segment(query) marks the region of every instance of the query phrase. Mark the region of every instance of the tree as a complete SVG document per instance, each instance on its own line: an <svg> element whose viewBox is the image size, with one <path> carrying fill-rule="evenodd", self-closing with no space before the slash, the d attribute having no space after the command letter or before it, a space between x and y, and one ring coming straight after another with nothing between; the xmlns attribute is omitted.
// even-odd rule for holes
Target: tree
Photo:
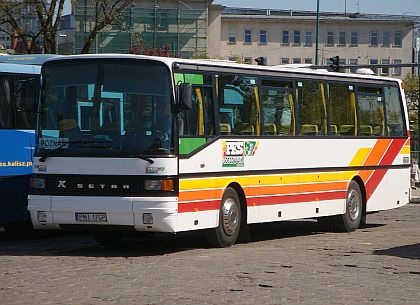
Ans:
<svg viewBox="0 0 420 305"><path fill-rule="evenodd" d="M57 36L59 27L62 17L65 0L0 0L0 30L6 33L23 44L27 53L33 53L36 47L42 43L44 53L57 53ZM122 16L126 8L132 4L132 0L87 0L92 9L92 25L85 39L81 53L88 53L97 34L106 27L110 25ZM77 0L71 0L72 6L74 8Z"/></svg>
<svg viewBox="0 0 420 305"><path fill-rule="evenodd" d="M81 51L81 54L88 53L97 34L107 26L110 25L118 19L123 17L123 11L131 5L133 5L132 0L96 0L94 4L94 8L93 25L91 29L89 34L85 37L84 45Z"/></svg>
<svg viewBox="0 0 420 305"><path fill-rule="evenodd" d="M11 1L13 0L6 1L0 0L0 31L9 35L12 39L12 43L22 45L26 53L33 53L38 45L38 41L40 38L42 33L41 29L35 26L30 26L34 24L33 20L37 20L37 16L34 12L34 6L33 1Z"/></svg>
<svg viewBox="0 0 420 305"><path fill-rule="evenodd" d="M149 47L145 46L143 38L139 34L135 33L137 34L132 34L132 45L129 50L130 55L131 54L136 54L153 56L168 57L172 57L172 53L169 45L165 45L159 48L155 47Z"/></svg>
<svg viewBox="0 0 420 305"><path fill-rule="evenodd" d="M419 93L420 77L418 76L409 74L404 78L405 90L405 95L407 103L407 106L409 114L409 120L414 123L413 126L418 126L418 122L419 100Z"/></svg>

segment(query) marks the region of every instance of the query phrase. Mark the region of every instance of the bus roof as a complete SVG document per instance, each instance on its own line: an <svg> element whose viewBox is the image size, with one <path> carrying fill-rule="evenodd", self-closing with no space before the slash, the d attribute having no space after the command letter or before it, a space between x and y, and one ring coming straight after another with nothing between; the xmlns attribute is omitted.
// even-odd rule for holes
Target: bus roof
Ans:
<svg viewBox="0 0 420 305"><path fill-rule="evenodd" d="M41 66L45 61L54 57L58 57L60 55L52 54L28 54L26 55L4 55L0 56L0 63L16 64L25 65L37 65Z"/></svg>
<svg viewBox="0 0 420 305"><path fill-rule="evenodd" d="M19 74L24 74L39 75L41 71L41 66L37 65L33 65L15 64L1 63L0 61L0 73Z"/></svg>
<svg viewBox="0 0 420 305"><path fill-rule="evenodd" d="M206 59L186 59L140 55L126 54L85 54L81 55L72 55L56 57L45 60L47 62L67 60L88 59L105 59L109 58L114 59L146 59L158 61L164 63L170 67L175 63L187 65L196 65L223 68L233 68L259 71L278 72L301 74L307 74L327 76L340 76L348 78L367 79L381 81L391 81L401 83L401 79L373 75L357 74L352 73L334 72L326 71L325 69L315 70L308 67L286 65L282 66L261 66L245 64L241 64L229 61Z"/></svg>

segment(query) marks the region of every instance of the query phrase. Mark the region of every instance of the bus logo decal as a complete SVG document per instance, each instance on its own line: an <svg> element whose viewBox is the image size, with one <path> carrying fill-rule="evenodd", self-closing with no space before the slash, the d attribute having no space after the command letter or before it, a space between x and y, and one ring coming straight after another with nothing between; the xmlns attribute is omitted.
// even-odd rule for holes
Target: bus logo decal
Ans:
<svg viewBox="0 0 420 305"><path fill-rule="evenodd" d="M258 148L258 141L222 141L223 158L222 167L245 167L245 157L250 157L254 156Z"/></svg>
<svg viewBox="0 0 420 305"><path fill-rule="evenodd" d="M57 188L66 188L66 184L65 186L66 181L62 180L59 180L58 183Z"/></svg>

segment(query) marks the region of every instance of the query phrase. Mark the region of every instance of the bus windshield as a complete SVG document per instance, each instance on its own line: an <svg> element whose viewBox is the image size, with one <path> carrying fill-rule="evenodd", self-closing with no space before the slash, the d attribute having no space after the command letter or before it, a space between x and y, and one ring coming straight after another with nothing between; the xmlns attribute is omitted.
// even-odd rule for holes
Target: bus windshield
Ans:
<svg viewBox="0 0 420 305"><path fill-rule="evenodd" d="M173 153L173 117L171 109L170 78L168 68L162 64L150 61L114 59L110 60L98 59L53 62L45 66L42 73L43 80L39 119L37 130L38 144L37 155L43 157L57 154L61 156L100 156L131 157L146 155L166 154Z"/></svg>

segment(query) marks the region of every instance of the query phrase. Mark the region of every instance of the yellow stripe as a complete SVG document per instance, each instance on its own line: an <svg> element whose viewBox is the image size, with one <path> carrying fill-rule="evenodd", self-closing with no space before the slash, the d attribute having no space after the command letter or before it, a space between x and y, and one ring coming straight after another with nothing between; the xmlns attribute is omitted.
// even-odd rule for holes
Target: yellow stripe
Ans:
<svg viewBox="0 0 420 305"><path fill-rule="evenodd" d="M405 147L401 150L400 154L408 154L409 156L410 152L410 147Z"/></svg>
<svg viewBox="0 0 420 305"><path fill-rule="evenodd" d="M228 185L233 182L239 183L242 187L262 185L270 186L271 185L282 185L302 183L310 183L333 182L345 180L348 180L353 177L356 172L350 171L352 172L342 172L322 173L286 175L278 175L237 177L217 178L210 178L194 179L180 180L180 190L192 190L214 188L224 188Z"/></svg>
<svg viewBox="0 0 420 305"><path fill-rule="evenodd" d="M359 166L363 165L364 160L366 159L368 155L371 150L371 148L360 148L357 152L353 159L350 163L350 166Z"/></svg>

